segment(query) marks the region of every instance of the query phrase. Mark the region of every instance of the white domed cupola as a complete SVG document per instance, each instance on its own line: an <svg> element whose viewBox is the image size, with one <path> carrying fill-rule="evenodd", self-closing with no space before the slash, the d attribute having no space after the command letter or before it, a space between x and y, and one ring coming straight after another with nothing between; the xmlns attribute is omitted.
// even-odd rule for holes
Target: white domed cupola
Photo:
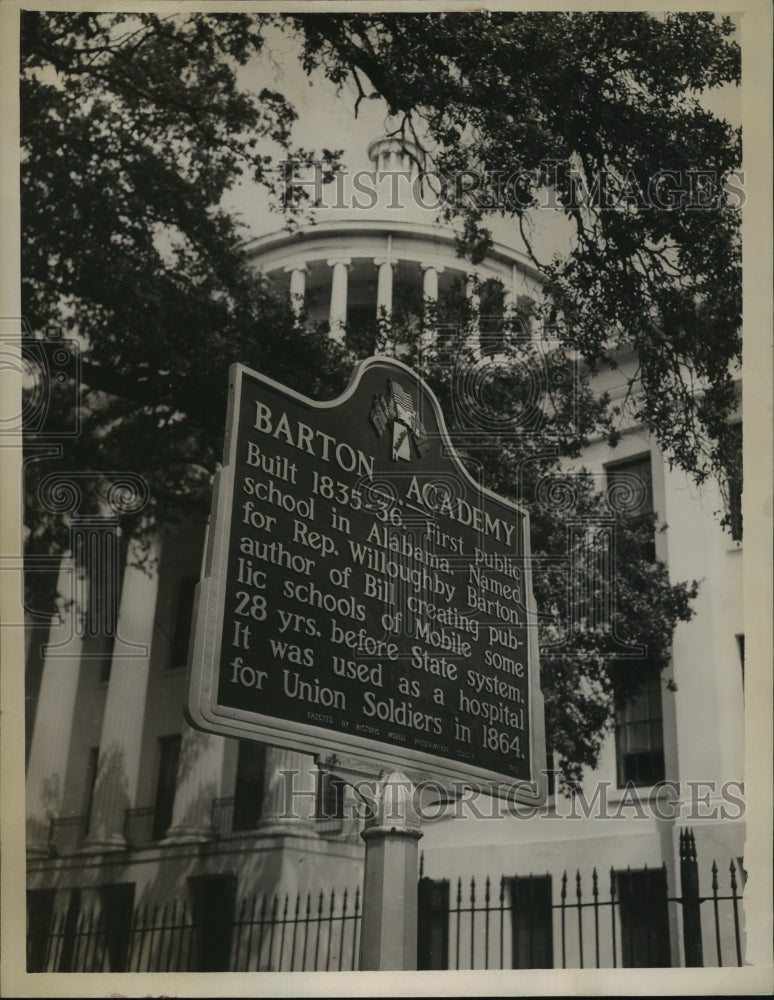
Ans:
<svg viewBox="0 0 774 1000"><path fill-rule="evenodd" d="M420 173L423 168L424 158L420 147L414 142L397 135L385 135L372 141L368 147L368 155L376 171L380 174L396 172L406 172L410 174L412 179Z"/></svg>

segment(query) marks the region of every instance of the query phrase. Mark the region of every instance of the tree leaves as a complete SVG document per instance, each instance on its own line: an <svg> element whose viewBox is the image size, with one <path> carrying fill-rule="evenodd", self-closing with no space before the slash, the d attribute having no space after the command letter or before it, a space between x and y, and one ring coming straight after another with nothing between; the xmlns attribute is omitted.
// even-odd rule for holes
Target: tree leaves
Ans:
<svg viewBox="0 0 774 1000"><path fill-rule="evenodd" d="M295 19L306 38L306 65L323 67L332 79L341 80L347 71L365 75L414 139L421 134L430 165L451 180L463 170L508 176L532 174L536 184L487 208L479 196L447 204L447 218L457 222L461 250L479 260L488 246L487 218L499 213L510 215L533 253L523 219L534 210L534 195L543 188L573 224L575 238L568 254L549 260L532 259L540 266L567 341L580 347L590 365L615 364L615 352L632 346L639 352L639 385L629 415L650 425L667 455L701 481L712 475L726 477L722 459L740 366L741 304L738 171L741 153L739 131L705 109L698 99L707 89L740 82L740 57L730 20L704 12L694 14L477 12L464 14L302 16Z"/></svg>
<svg viewBox="0 0 774 1000"><path fill-rule="evenodd" d="M513 334L535 311L525 302L493 352L505 359L488 387L487 410L497 429L465 449L487 486L530 507L535 591L543 619L542 675L551 745L559 751L568 782L597 760L602 736L611 723L614 695L632 694L639 671L620 659L615 637L647 647L649 664L665 667L675 624L688 619L695 585L676 584L643 550L654 524L614 515L618 560L614 578L598 569L610 516L598 479L580 469L571 479L572 507L546 501L553 476L561 493L560 459L577 459L593 433L616 440L618 415L607 397L592 393L587 375L633 346L640 358L632 412L655 430L663 447L700 479L735 454L723 431L735 399L734 368L740 352L738 215L724 201L713 181L739 165L738 134L699 105L698 92L738 78L739 61L729 25L708 15L457 13L272 16L28 11L22 14L22 266L24 314L34 331L60 326L82 347L81 435L65 444L54 462L28 462L25 486L31 497L47 470L91 472L85 505L97 505L108 474L129 469L146 479L151 501L142 514L146 526L206 517L212 476L220 456L228 365L239 360L312 397L329 398L342 388L357 357L380 346L418 364L448 410L457 390L449 366L418 352L422 328L415 304L338 345L323 327L300 324L246 261L239 225L221 209L222 196L244 176L281 195L282 176L272 171L273 154L308 156L290 147L295 108L274 88L251 94L239 85L238 69L262 49L268 22L301 36L305 71L321 66L336 86L354 78L357 104L379 94L409 133L427 145L432 163L442 174L481 169L519 176L509 202L486 204L479 196L497 189L485 179L478 196L448 207L463 249L476 261L487 252L491 216L504 212L527 238L536 196L547 188L572 224L575 238L567 257L539 262L560 341L540 361L558 377L544 386L541 421L532 435L511 435L531 397L530 346ZM29 552L60 552L68 539L63 521L30 506ZM665 167L688 181L688 194L655 211L638 201ZM447 298L435 319L465 330L474 318L463 294ZM499 311L503 289L481 289L485 309ZM568 534L568 513L591 525L589 537ZM609 602L608 619L596 617L590 601ZM73 400L53 393L52 407L72 408ZM573 365L576 348L587 364L582 378ZM687 197L703 199L709 210L693 211ZM321 152L324 168L335 163L336 151ZM573 604L568 595L576 583L585 597ZM599 204L604 180L612 205Z"/></svg>
<svg viewBox="0 0 774 1000"><path fill-rule="evenodd" d="M85 420L82 440L68 444L59 466L104 471L129 467L146 477L165 519L201 512L208 485L200 473L191 478L180 461L170 462L170 454L191 455L210 476L220 449L228 365L235 360L257 365L268 350L261 340L291 341L293 320L288 307L275 301L244 257L242 230L220 207L223 196L243 174L271 188L280 180L268 167L264 148L286 149L295 112L282 95L269 89L253 95L237 85L237 67L261 50L264 19L240 15L217 17L123 13L112 14L23 12L22 21L22 289L25 318L37 333L52 325L79 339L84 360L80 407ZM308 339L307 358L317 381L324 381L334 350L319 337Z"/></svg>
<svg viewBox="0 0 774 1000"><path fill-rule="evenodd" d="M366 352L393 353L420 369L439 400L459 452L477 481L527 508L530 515L531 570L539 620L541 684L545 701L547 745L557 752L561 784L570 789L582 779L584 768L596 766L604 735L612 729L615 704L624 704L637 692L646 670L664 671L670 663L672 638L677 623L691 620L698 583L672 583L666 564L655 559L654 534L667 529L651 514L633 514L625 504L614 504L606 476L577 465L569 470L566 459L579 459L591 438L610 432L608 400L593 392L588 375L558 343L529 336L527 323L535 314L534 304L523 301L498 322L484 309L494 301L493 289L481 289L482 314L477 314L463 294L448 294L434 315L411 314L410 304L400 303L389 324L379 324ZM417 349L435 329L455 331L435 338L431 348ZM481 352L473 353L467 336L478 330Z"/></svg>

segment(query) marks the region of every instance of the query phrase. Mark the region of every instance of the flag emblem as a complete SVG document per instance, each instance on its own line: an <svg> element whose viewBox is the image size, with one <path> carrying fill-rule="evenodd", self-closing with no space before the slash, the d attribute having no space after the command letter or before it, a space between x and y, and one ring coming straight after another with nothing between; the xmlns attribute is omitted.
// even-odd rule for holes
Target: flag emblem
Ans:
<svg viewBox="0 0 774 1000"><path fill-rule="evenodd" d="M387 384L386 393L375 395L369 417L371 423L379 437L391 426L392 430L392 461L412 461L412 444L417 453L421 456L429 449L426 433L415 407L413 399L394 378L389 378Z"/></svg>

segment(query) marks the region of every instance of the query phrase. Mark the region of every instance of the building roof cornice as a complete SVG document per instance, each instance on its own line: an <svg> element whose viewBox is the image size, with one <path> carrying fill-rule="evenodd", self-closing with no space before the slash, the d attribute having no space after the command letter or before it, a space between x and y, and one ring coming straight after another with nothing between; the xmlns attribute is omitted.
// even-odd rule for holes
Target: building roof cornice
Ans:
<svg viewBox="0 0 774 1000"><path fill-rule="evenodd" d="M398 220L370 219L341 219L336 221L317 223L292 232L285 229L271 232L247 241L244 248L249 257L257 257L270 252L282 249L290 249L317 238L324 239L340 236L350 239L357 235L372 237L392 235L418 238L434 245L452 249L456 252L456 239L452 232L438 225ZM494 241L486 256L502 263L513 264L536 281L543 282L545 278L524 253ZM459 257L460 265L465 266L464 258ZM474 265L467 265L473 271Z"/></svg>

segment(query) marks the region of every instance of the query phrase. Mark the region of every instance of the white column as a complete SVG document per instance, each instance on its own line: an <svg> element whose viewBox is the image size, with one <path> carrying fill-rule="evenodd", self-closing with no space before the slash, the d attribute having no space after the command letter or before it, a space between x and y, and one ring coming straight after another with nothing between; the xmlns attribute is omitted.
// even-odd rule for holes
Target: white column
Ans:
<svg viewBox="0 0 774 1000"><path fill-rule="evenodd" d="M436 265L422 262L420 266L423 273L423 292L425 324L421 348L428 348L435 338L436 331L431 320L433 309L437 304L439 295L439 277L445 268Z"/></svg>
<svg viewBox="0 0 774 1000"><path fill-rule="evenodd" d="M479 307L479 296L476 287L476 275L472 273L468 273L466 277L465 293L471 305L471 308L477 311Z"/></svg>
<svg viewBox="0 0 774 1000"><path fill-rule="evenodd" d="M129 544L118 617L117 632L102 728L90 826L85 845L85 850L110 850L125 848L124 828L125 810L135 805L145 711L146 697L158 586L158 561L160 554L160 540L154 536L144 563L139 542L133 538ZM121 639L134 645L130 647L120 643Z"/></svg>
<svg viewBox="0 0 774 1000"><path fill-rule="evenodd" d="M263 812L258 827L259 832L264 834L300 836L316 836L314 825L317 768L310 755L293 751L269 748L266 755Z"/></svg>
<svg viewBox="0 0 774 1000"><path fill-rule="evenodd" d="M225 738L214 734L205 733L186 725L183 729L171 823L164 842L178 843L207 841L214 836L212 821L212 801L220 795L225 751Z"/></svg>
<svg viewBox="0 0 774 1000"><path fill-rule="evenodd" d="M290 287L289 292L291 305L294 315L298 318L303 309L305 298L306 277L307 269L305 265L290 265L284 269L284 273L290 273Z"/></svg>
<svg viewBox="0 0 774 1000"><path fill-rule="evenodd" d="M507 312L512 312L515 308L517 304L518 292L517 277L518 279L518 272L515 264L512 264L511 271L510 282L505 285L504 305Z"/></svg>
<svg viewBox="0 0 774 1000"><path fill-rule="evenodd" d="M326 262L332 269L332 277L329 322L331 336L336 340L342 341L344 337L344 330L347 318L347 301L348 269L351 263L351 258L331 258Z"/></svg>
<svg viewBox="0 0 774 1000"><path fill-rule="evenodd" d="M375 258L374 263L378 268L377 299L377 318L381 317L383 313L388 317L391 316L392 310L393 284L393 261L388 258Z"/></svg>
<svg viewBox="0 0 774 1000"><path fill-rule="evenodd" d="M472 273L468 273L466 280L466 296L469 302L472 313L469 334L469 342L475 356L480 357L480 335L479 320L480 300L479 295L476 289L476 275Z"/></svg>
<svg viewBox="0 0 774 1000"><path fill-rule="evenodd" d="M715 781L714 799L724 781L736 781L744 771L744 696L741 664L735 634L744 631L741 551L733 548L728 535L723 532L712 512L723 508L717 485L704 484L700 490L684 472L664 465L664 522L672 526L665 535L670 576L677 580L698 579L704 581L693 604L695 618L677 625L672 642L674 677L679 693L672 701L675 714L676 753L681 783L700 780ZM722 738L700 739L699 734L722 734ZM667 716L665 695L665 738Z"/></svg>
<svg viewBox="0 0 774 1000"><path fill-rule="evenodd" d="M75 573L83 575L68 552L61 561L57 585L56 608L59 616L51 625L38 697L26 779L27 852L35 857L48 855L48 833L51 819L60 816L74 717L74 711L80 673L83 632L77 625L78 616L84 614L87 586L85 579L75 582Z"/></svg>
<svg viewBox="0 0 774 1000"><path fill-rule="evenodd" d="M439 291L439 276L444 272L444 267L426 263L420 263L420 267L423 272L423 296L425 300L429 300L435 303L438 301Z"/></svg>

